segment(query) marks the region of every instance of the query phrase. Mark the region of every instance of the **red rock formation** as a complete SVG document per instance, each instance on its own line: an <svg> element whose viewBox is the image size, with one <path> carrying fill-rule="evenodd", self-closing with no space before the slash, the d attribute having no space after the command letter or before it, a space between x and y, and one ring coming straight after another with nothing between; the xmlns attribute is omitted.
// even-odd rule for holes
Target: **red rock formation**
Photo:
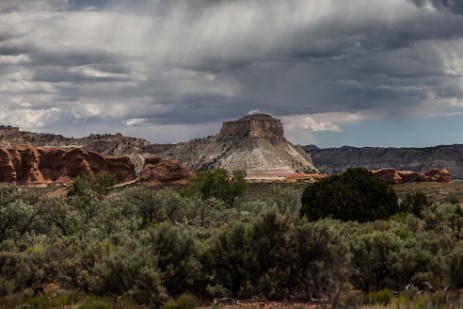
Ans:
<svg viewBox="0 0 463 309"><path fill-rule="evenodd" d="M190 180L192 176L189 170L179 164L175 161L171 160L163 160L157 157L152 158L146 158L143 170L140 176L141 180L145 182L151 186L156 186L169 183L170 184L174 184L183 185L187 184Z"/></svg>
<svg viewBox="0 0 463 309"><path fill-rule="evenodd" d="M398 171L394 169L383 169L381 170L373 170L372 172L381 179L389 183L394 184L404 183L411 182L441 182L446 183L451 182L451 177L448 171L444 169L442 170L433 170L423 173L419 173L411 171Z"/></svg>
<svg viewBox="0 0 463 309"><path fill-rule="evenodd" d="M448 171L449 170L444 169L442 170L432 170L423 174L425 174L425 179L427 179L427 181L436 182L451 182L451 177Z"/></svg>
<svg viewBox="0 0 463 309"><path fill-rule="evenodd" d="M95 173L101 171L108 171L115 174L118 183L134 180L135 178L134 166L128 157L108 157L92 152L88 152L78 148L67 149L63 148L38 148L27 145L21 145L14 148L0 148L0 181L7 182L13 182L23 185L44 185L54 183L62 183L67 184L72 183L73 178L84 172Z"/></svg>
<svg viewBox="0 0 463 309"><path fill-rule="evenodd" d="M402 181L402 179L395 169L385 169L381 170L376 170L371 172L376 175L378 177L386 182L394 184L401 183Z"/></svg>

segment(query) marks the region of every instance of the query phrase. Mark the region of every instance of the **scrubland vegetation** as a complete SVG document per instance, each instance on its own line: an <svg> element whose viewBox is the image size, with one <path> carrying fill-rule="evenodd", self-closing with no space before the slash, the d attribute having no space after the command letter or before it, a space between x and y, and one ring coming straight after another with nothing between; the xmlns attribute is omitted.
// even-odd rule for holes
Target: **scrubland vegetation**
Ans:
<svg viewBox="0 0 463 309"><path fill-rule="evenodd" d="M213 298L249 298L308 301L332 308L369 306L388 306L389 308L463 308L463 301L458 290L463 288L463 210L459 202L431 203L424 193L408 192L409 196L399 200L391 188L372 181L364 170L352 170L347 176L336 176L335 178L308 186L303 195L299 187L268 185L266 194L253 194L252 198L243 197L246 187L239 172L231 182L224 181L229 175L217 172L209 177L207 173L182 192L173 189L154 190L141 185L112 190L106 190L113 187L108 177L101 177L106 185L85 185L87 179L76 181L79 186L69 197L49 197L37 191L0 183L0 307L11 308L27 304L39 308L63 308L66 304L76 308L130 308L144 305L153 308L193 308L195 303L212 303ZM52 283L60 288L53 292L32 297L35 288ZM345 194L336 197L336 204L345 208L331 208L329 213L322 205L334 201L328 198L337 192ZM352 184L358 181L371 195L360 194ZM323 208L324 215L312 216L313 208ZM377 217L377 212L368 210L368 206L377 210L386 205ZM340 182L337 177L348 177L350 183ZM338 217L339 210L349 215L347 217ZM363 207L361 212L356 212L356 205ZM382 196L381 203L378 202L375 194Z"/></svg>

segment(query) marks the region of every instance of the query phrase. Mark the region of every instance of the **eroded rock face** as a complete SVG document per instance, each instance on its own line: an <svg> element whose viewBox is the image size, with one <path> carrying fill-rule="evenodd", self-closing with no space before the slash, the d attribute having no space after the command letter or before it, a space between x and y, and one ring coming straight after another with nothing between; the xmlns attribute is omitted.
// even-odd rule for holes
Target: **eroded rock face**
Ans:
<svg viewBox="0 0 463 309"><path fill-rule="evenodd" d="M297 173L312 173L317 172L311 161L310 156L300 149L293 145L284 138L284 133L281 121L265 114L254 114L242 118L236 121L225 122L217 135L206 138L196 139L186 143L181 143L160 151L156 155L164 159L175 160L184 165L189 169L194 171L201 170L207 170L215 168L224 168L230 170L242 169L246 171L249 177L282 177Z"/></svg>
<svg viewBox="0 0 463 309"><path fill-rule="evenodd" d="M10 148L0 148L0 181L5 182L13 182L22 185L45 185L55 183L70 184L75 177L84 172L95 173L101 171L108 171L115 174L118 184L136 179L135 178L134 164L126 157L107 157L93 152L89 152L76 148L71 149L59 148L39 148L26 145Z"/></svg>
<svg viewBox="0 0 463 309"><path fill-rule="evenodd" d="M233 139L246 137L261 138L284 138L284 130L280 120L266 114L252 114L235 121L224 122L222 127L218 135L219 138L228 138Z"/></svg>
<svg viewBox="0 0 463 309"><path fill-rule="evenodd" d="M192 175L188 169L179 164L175 161L171 160L163 160L157 156L153 158L146 158L143 170L140 176L140 180L146 183L151 186L156 186L168 184L175 185L184 185L188 183L191 179Z"/></svg>
<svg viewBox="0 0 463 309"><path fill-rule="evenodd" d="M391 169L373 170L372 172L381 179L391 184L397 184L411 182L440 182L447 183L451 182L451 177L448 170L432 170L427 172L421 173L410 171L405 171L397 170L390 168Z"/></svg>

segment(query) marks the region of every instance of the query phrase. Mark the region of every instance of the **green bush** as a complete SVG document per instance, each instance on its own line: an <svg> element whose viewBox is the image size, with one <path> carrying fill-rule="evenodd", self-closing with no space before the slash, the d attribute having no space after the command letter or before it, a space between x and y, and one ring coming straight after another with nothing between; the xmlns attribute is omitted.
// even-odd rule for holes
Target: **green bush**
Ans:
<svg viewBox="0 0 463 309"><path fill-rule="evenodd" d="M411 194L407 193L406 197L399 207L401 207L401 211L406 212L412 213L415 217L422 218L422 214L423 210L430 206L431 204L428 200L426 194L425 194L421 192L415 192Z"/></svg>
<svg viewBox="0 0 463 309"><path fill-rule="evenodd" d="M44 276L44 271L42 267L43 261L43 256L39 253L32 252L30 253L19 251L17 247L10 242L4 242L0 244L0 296L6 296L20 291L40 282Z"/></svg>
<svg viewBox="0 0 463 309"><path fill-rule="evenodd" d="M338 228L335 223L327 221L314 223L300 220L296 222L293 227L289 232L288 243L285 255L286 257L286 265L289 271L286 286L292 294L301 296L303 298L309 298L314 296L319 298L326 297L331 301L334 307L345 283L349 277L351 270L351 265L349 248L340 234L336 231Z"/></svg>
<svg viewBox="0 0 463 309"><path fill-rule="evenodd" d="M449 283L455 288L463 288L463 252L462 245L460 242L452 253L449 258L448 265L448 273Z"/></svg>
<svg viewBox="0 0 463 309"><path fill-rule="evenodd" d="M94 174L89 172L83 173L75 178L73 184L73 188L68 194L69 196L78 195L83 195L90 191L97 193L100 197L105 196L112 191L116 183L116 179L114 174L106 171L101 171Z"/></svg>
<svg viewBox="0 0 463 309"><path fill-rule="evenodd" d="M249 259L247 266L247 275L250 283L256 289L255 293L262 294L267 297L281 296L287 284L287 278L286 273L288 265L285 263L288 252L287 249L287 236L289 229L289 222L282 216L273 211L271 211L264 214L251 223L248 236L249 254Z"/></svg>
<svg viewBox="0 0 463 309"><path fill-rule="evenodd" d="M188 229L167 224L162 224L156 229L151 229L146 233L144 233L141 239L141 246L145 247L157 262L156 265L159 271L163 285L171 296L177 296L185 292L196 292L201 291L202 287L199 282L201 271L201 265L199 261L200 251L199 245Z"/></svg>
<svg viewBox="0 0 463 309"><path fill-rule="evenodd" d="M209 249L206 255L209 266L213 273L213 277L216 279L217 283L228 289L235 296L239 295L241 289L249 279L249 273L248 271L251 259L251 245L249 239L249 234L248 227L241 223L236 223L222 230Z"/></svg>
<svg viewBox="0 0 463 309"><path fill-rule="evenodd" d="M157 259L136 240L129 240L123 246L114 248L101 258L95 262L95 266L85 271L84 276L85 284L90 291L98 295L103 295L113 293L117 295L121 295L126 294L138 302L156 307L163 303L167 297L162 281L160 272L157 266Z"/></svg>
<svg viewBox="0 0 463 309"><path fill-rule="evenodd" d="M205 200L211 198L222 200L228 205L232 206L237 198L243 197L247 187L247 183L245 179L246 175L246 172L242 170L234 170L231 175L226 169L213 169L215 170L204 172L198 172L193 178L189 185L182 193L183 196L188 197L198 196Z"/></svg>
<svg viewBox="0 0 463 309"><path fill-rule="evenodd" d="M310 220L317 220L321 218L330 217L344 221L353 220L363 222L381 219L385 219L399 212L397 196L393 189L366 169L362 168L353 168L340 175L331 175L307 187L304 192L301 201L303 206L300 211L301 216L305 216Z"/></svg>
<svg viewBox="0 0 463 309"><path fill-rule="evenodd" d="M193 296L186 294L182 294L178 299L174 300L170 300L165 304L162 307L162 309L192 309L196 308L196 302Z"/></svg>
<svg viewBox="0 0 463 309"><path fill-rule="evenodd" d="M378 304L386 306L387 305L391 302L393 296L391 291L388 289L383 289L376 292L370 292L368 295L368 299L369 303L374 304Z"/></svg>

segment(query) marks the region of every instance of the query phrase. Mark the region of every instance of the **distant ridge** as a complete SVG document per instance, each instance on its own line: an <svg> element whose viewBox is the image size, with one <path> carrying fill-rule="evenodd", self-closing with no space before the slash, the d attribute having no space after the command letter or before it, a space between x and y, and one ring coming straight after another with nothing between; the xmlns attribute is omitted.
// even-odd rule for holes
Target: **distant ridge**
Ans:
<svg viewBox="0 0 463 309"><path fill-rule="evenodd" d="M316 149L311 145L303 146L306 152L311 155L314 164L320 171L328 173L340 173L351 167L364 167L371 170L375 170L391 168L399 170L407 170L422 173L431 170L438 170L447 169L453 178L463 179L463 144L455 144L453 145L440 145L432 147L416 148L411 147L401 148L367 147L359 148L348 146L344 146L340 148L334 148Z"/></svg>

